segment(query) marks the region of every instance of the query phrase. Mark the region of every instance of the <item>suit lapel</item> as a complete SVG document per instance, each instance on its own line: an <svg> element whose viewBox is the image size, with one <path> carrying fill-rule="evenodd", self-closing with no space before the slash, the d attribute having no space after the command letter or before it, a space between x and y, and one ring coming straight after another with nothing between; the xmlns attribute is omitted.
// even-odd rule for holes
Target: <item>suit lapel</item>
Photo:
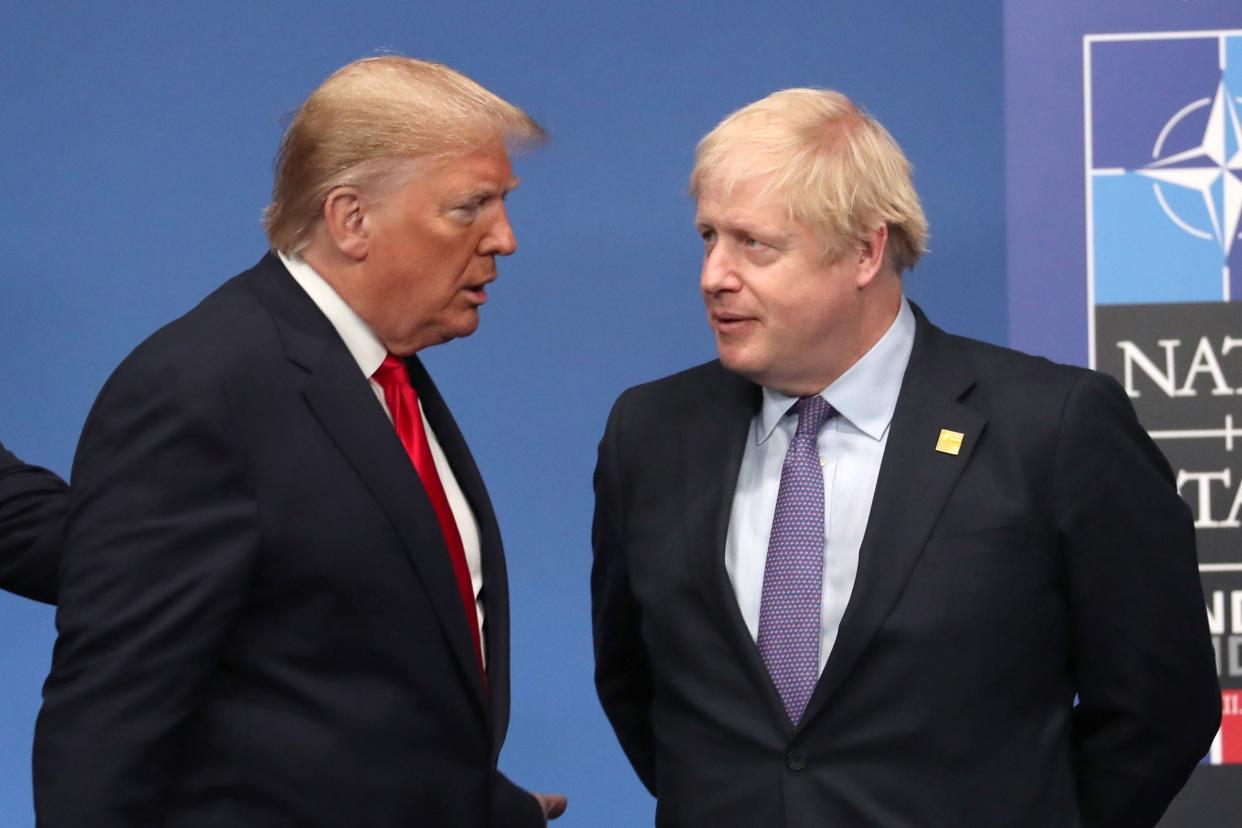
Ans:
<svg viewBox="0 0 1242 828"><path fill-rule="evenodd" d="M509 611L508 582L500 531L485 484L466 442L449 409L421 361L412 356L406 360L407 369L428 420L478 523L483 581L481 596L484 608L484 628L490 701L497 749L501 743L508 724L510 679L509 664Z"/></svg>
<svg viewBox="0 0 1242 828"><path fill-rule="evenodd" d="M694 403L684 406L678 426L682 456L685 547L688 553L694 581L707 607L757 688L792 733L780 699L743 618L725 564L725 550L732 503L746 443L751 434L751 423L762 401L760 387L728 371L717 363L707 381L708 393L693 395Z"/></svg>
<svg viewBox="0 0 1242 828"><path fill-rule="evenodd" d="M435 512L401 443L357 365L333 327L275 257L269 254L253 272L249 283L271 313L282 337L288 358L302 370L302 393L310 409L383 509L398 534L434 608L466 682L486 715L488 707L478 675L477 663L448 554ZM438 394L433 394L440 408L444 405ZM461 439L454 426L452 432L457 442Z"/></svg>
<svg viewBox="0 0 1242 828"><path fill-rule="evenodd" d="M916 339L895 409L860 552L856 581L833 648L802 722L804 727L839 688L893 608L949 496L985 428L986 420L958 401L975 383L969 366L956 358L950 337L933 327L916 307ZM942 428L966 435L957 455L935 450Z"/></svg>

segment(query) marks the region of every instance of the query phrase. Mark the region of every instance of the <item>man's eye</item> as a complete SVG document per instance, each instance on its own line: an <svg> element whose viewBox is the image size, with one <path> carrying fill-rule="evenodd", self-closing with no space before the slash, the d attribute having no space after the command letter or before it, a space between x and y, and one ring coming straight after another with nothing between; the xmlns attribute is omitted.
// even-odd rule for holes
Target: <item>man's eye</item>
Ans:
<svg viewBox="0 0 1242 828"><path fill-rule="evenodd" d="M716 238L715 230L705 229L700 231L700 236L704 242L709 244L714 242Z"/></svg>
<svg viewBox="0 0 1242 828"><path fill-rule="evenodd" d="M753 249L764 247L764 243L751 237L745 237L743 240L743 246Z"/></svg>

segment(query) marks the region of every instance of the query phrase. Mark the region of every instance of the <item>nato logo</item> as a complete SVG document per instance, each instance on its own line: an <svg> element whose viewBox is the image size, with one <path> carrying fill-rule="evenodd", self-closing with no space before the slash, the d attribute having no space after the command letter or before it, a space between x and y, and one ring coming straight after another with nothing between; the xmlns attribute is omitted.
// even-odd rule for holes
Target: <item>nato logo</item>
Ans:
<svg viewBox="0 0 1242 828"><path fill-rule="evenodd" d="M1093 306L1156 303L1227 302L1242 299L1242 30L1197 32L1091 35L1084 38L1084 63L1089 295Z"/></svg>

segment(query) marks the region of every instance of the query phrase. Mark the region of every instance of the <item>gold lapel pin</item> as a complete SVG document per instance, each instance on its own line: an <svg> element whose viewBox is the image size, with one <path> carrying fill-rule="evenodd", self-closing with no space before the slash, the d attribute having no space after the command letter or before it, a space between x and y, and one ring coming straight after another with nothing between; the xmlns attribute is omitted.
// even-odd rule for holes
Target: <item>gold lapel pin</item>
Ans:
<svg viewBox="0 0 1242 828"><path fill-rule="evenodd" d="M935 451L952 455L958 455L960 451L965 435L960 432L953 431L946 429L941 429L935 448Z"/></svg>

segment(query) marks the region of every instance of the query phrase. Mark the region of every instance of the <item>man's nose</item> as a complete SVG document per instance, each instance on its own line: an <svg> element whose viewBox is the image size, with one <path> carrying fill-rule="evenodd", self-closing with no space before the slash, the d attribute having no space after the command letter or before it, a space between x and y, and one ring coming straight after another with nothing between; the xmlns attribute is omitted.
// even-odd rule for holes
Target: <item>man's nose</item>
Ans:
<svg viewBox="0 0 1242 828"><path fill-rule="evenodd" d="M737 288L737 282L736 263L735 258L726 245L718 241L705 250L701 273L701 291L705 294L712 294Z"/></svg>
<svg viewBox="0 0 1242 828"><path fill-rule="evenodd" d="M505 256L510 255L516 251L517 245L515 234L507 216L507 212L502 201L498 206L499 212L494 223L482 240L480 252L485 255L498 255Z"/></svg>

